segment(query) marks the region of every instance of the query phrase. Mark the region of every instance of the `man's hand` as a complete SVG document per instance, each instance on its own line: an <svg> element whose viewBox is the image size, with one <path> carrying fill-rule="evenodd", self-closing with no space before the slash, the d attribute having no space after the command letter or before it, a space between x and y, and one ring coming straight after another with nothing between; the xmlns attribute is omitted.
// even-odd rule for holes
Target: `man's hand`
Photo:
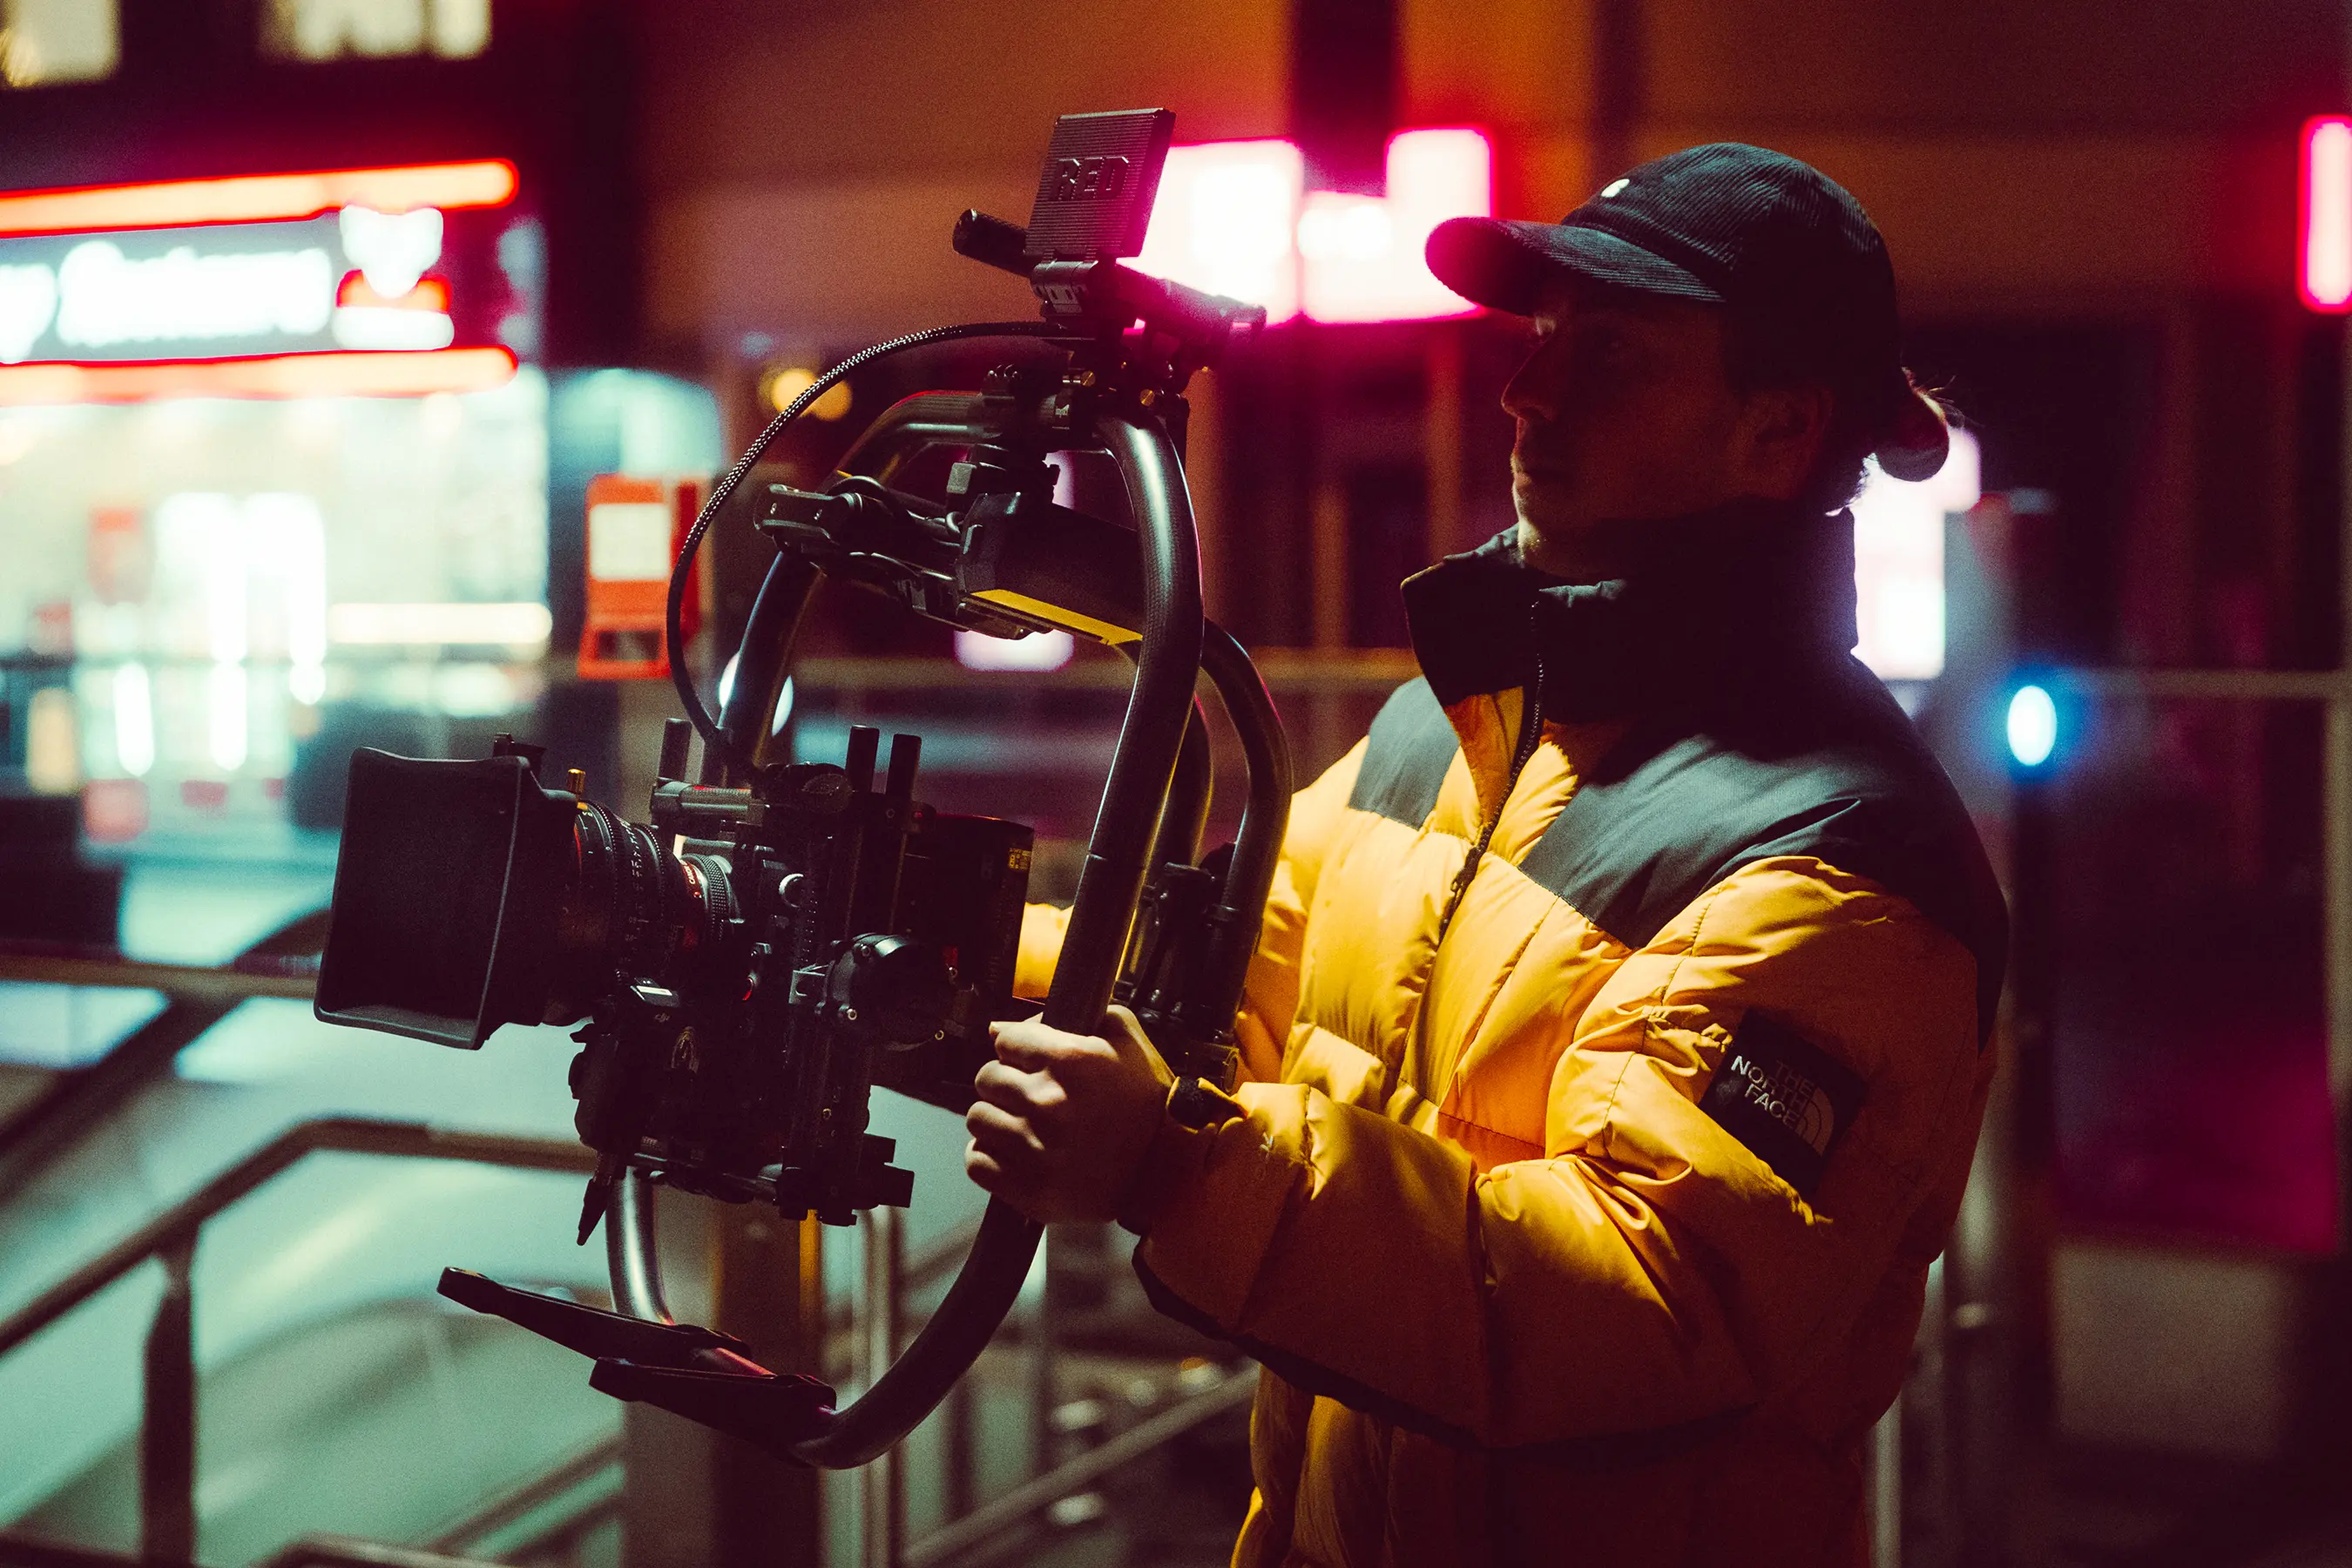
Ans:
<svg viewBox="0 0 2352 1568"><path fill-rule="evenodd" d="M979 1098L965 1117L971 1139L966 1156L966 1171L980 1186L1041 1223L1113 1220L1159 1128L1171 1077L1128 1008L1114 1006L1105 1017L1110 1038L1068 1034L1034 1021L994 1025L997 1060L982 1067L975 1082Z"/></svg>

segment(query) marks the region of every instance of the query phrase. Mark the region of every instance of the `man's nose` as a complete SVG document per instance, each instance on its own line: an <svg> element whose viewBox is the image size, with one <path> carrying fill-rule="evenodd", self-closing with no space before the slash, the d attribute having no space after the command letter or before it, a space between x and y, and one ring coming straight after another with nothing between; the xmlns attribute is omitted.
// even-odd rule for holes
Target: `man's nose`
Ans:
<svg viewBox="0 0 2352 1568"><path fill-rule="evenodd" d="M1543 355L1539 350L1524 363L1506 384L1501 400L1504 411L1521 421L1553 417L1557 412L1557 395L1553 383L1556 378L1541 374L1540 364Z"/></svg>

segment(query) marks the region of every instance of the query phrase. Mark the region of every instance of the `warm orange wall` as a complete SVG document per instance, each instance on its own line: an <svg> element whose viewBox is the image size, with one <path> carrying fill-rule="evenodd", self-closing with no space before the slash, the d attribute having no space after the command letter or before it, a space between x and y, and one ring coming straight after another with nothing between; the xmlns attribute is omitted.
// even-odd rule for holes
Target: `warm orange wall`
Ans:
<svg viewBox="0 0 2352 1568"><path fill-rule="evenodd" d="M1857 195L1885 233L1908 301L1914 308L2074 310L2142 307L2196 291L2293 294L2295 148L2291 133L2202 138L2181 135L1928 135L1797 128L1769 132L1727 118L1667 130L1652 125L1639 139L1643 156L1712 139L1759 141L1811 162ZM1528 213L1555 218L1591 193L1585 141L1565 136L1518 150Z"/></svg>
<svg viewBox="0 0 2352 1568"><path fill-rule="evenodd" d="M646 9L650 75L646 168L656 190L728 180L822 180L1033 166L1053 117L1065 111L1163 105L1177 110L1183 134L1195 140L1278 132L1286 76L1287 5L1281 0L701 0Z"/></svg>
<svg viewBox="0 0 2352 1568"><path fill-rule="evenodd" d="M1798 129L1886 133L2160 135L2240 132L2291 122L2339 100L2352 30L2337 0L1642 0L1646 63L1639 92L1649 121L1667 126L1733 121L1766 136ZM1563 130L1583 125L1592 100L1589 0L1402 0L1409 110L1415 118L1479 119L1500 127Z"/></svg>
<svg viewBox="0 0 2352 1568"><path fill-rule="evenodd" d="M1649 0L1640 148L1648 153L1719 137L1755 140L1811 158L1861 195L1885 228L1914 308L2128 309L2198 292L2266 294L2291 286L2294 125L2339 97L2347 26L2334 0ZM1169 104L1186 140L1280 133L1284 127L1287 0L838 0L830 6L758 0L648 8L650 279L655 331L677 344L759 326L835 342L939 320L1024 309L1015 287L948 254L944 235L955 211L973 201L1018 218L1050 119L1067 110ZM1589 121L1593 66L1588 0L1401 0L1407 120L1485 124L1497 136L1498 198L1506 213L1557 217L1614 172L1591 168Z"/></svg>
<svg viewBox="0 0 2352 1568"><path fill-rule="evenodd" d="M1028 315L1034 308L1013 281L951 255L946 240L955 213L975 204L1019 221L1025 217L1044 143L1057 113L1163 105L1177 110L1180 137L1193 141L1279 134L1284 121L1288 6L1281 0L709 0L647 9L648 313L657 338L722 340L742 328L785 329L827 343L974 315Z"/></svg>
<svg viewBox="0 0 2352 1568"><path fill-rule="evenodd" d="M1646 0L1640 149L1645 155L1717 138L1759 142L1810 159L1855 192L1882 224L1915 303L2077 308L2203 289L2263 292L2291 287L2295 128L2304 116L2340 102L2348 29L2336 0L2233 0L2231 5L2114 0ZM1498 202L1512 215L1556 218L1618 172L1591 166L1591 44L1587 5L1549 0L1404 0L1409 114L1418 121L1464 121L1490 125L1498 138Z"/></svg>
<svg viewBox="0 0 2352 1568"><path fill-rule="evenodd" d="M1668 123L1735 120L1766 132L1803 126L1916 133L2156 135L2242 132L2295 121L2340 97L2347 27L2339 0L1646 0L1653 49L1645 92L1654 119Z"/></svg>

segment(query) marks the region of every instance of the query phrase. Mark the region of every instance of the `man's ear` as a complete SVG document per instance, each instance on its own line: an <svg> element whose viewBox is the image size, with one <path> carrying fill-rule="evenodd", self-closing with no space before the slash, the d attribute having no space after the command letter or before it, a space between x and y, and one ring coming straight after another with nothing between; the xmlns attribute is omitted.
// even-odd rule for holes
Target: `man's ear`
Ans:
<svg viewBox="0 0 2352 1568"><path fill-rule="evenodd" d="M1835 395L1825 383L1808 381L1781 386L1761 388L1746 395L1738 458L1748 492L1785 500L1798 496L1813 469L1827 441L1835 409Z"/></svg>

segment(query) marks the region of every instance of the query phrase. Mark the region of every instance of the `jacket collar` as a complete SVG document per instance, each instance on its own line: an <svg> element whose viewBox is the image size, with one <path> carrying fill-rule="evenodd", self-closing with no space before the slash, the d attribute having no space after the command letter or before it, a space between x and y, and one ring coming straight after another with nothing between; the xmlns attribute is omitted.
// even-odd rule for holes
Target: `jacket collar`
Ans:
<svg viewBox="0 0 2352 1568"><path fill-rule="evenodd" d="M1658 542L1649 563L1620 579L1589 584L1557 583L1522 563L1515 527L1466 553L1450 556L1404 582L1403 591L1414 651L1437 699L1448 708L1470 696L1530 685L1540 670L1543 717L1559 722L1627 717L1731 678L1781 673L1838 661L1856 642L1853 521L1849 511L1822 517L1780 502L1744 500L1693 516L1624 525Z"/></svg>

